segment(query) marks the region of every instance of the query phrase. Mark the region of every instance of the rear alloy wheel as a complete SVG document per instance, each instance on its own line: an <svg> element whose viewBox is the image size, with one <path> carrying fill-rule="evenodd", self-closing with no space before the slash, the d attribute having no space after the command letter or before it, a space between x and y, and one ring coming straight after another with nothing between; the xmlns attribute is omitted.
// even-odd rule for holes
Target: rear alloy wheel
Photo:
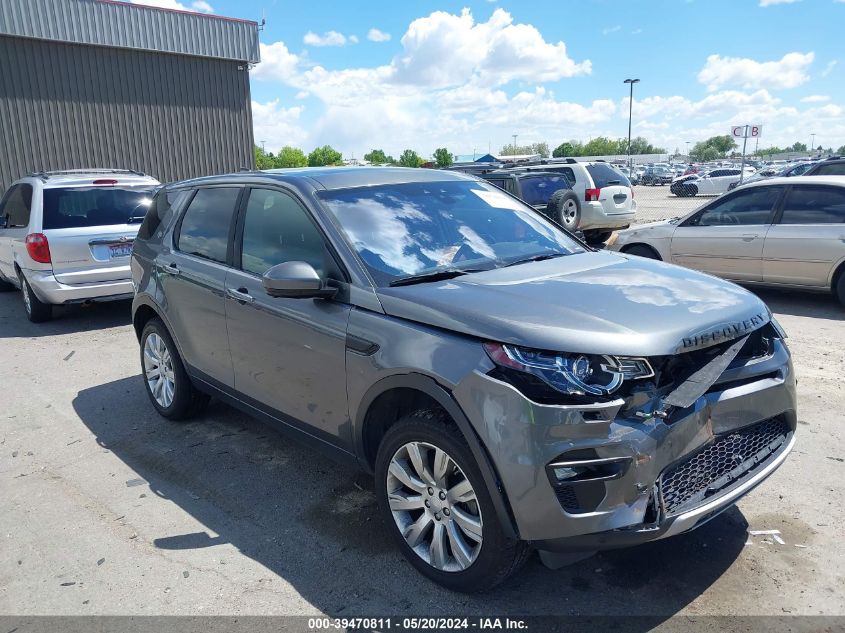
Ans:
<svg viewBox="0 0 845 633"><path fill-rule="evenodd" d="M186 419L194 416L200 412L210 398L196 389L186 371L172 338L160 320L155 318L149 321L144 328L141 338L141 360L146 391L156 410L165 418L176 420Z"/></svg>
<svg viewBox="0 0 845 633"><path fill-rule="evenodd" d="M24 306L27 317L32 323L39 323L48 321L52 319L52 305L41 301L37 297L33 292L28 282L25 278L22 273L19 273L19 278Z"/></svg>
<svg viewBox="0 0 845 633"><path fill-rule="evenodd" d="M470 592L485 590L503 581L520 567L530 551L525 542L506 538L480 470L463 436L442 411L421 410L402 418L389 428L379 448L375 466L376 488L381 511L399 547L409 562L419 571L436 582L452 590Z"/></svg>

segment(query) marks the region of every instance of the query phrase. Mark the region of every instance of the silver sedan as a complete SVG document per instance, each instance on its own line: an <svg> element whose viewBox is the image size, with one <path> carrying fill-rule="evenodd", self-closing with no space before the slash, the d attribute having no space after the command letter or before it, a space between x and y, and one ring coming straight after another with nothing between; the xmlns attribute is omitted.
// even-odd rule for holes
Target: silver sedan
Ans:
<svg viewBox="0 0 845 633"><path fill-rule="evenodd" d="M845 176L800 176L788 178L776 178L748 184L709 202L686 216L666 221L636 226L620 232L607 248L627 253L674 263L749 285L759 284L817 291L832 291L845 305Z"/></svg>

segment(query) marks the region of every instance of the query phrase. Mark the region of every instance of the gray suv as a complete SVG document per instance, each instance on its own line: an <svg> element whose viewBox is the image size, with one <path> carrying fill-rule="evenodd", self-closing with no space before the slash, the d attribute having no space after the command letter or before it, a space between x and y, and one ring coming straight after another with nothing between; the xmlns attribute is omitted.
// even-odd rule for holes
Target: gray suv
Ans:
<svg viewBox="0 0 845 633"><path fill-rule="evenodd" d="M456 591L491 588L515 571L533 548L553 567L595 551L661 539L702 526L770 475L793 447L796 422L795 380L784 334L760 299L731 283L676 266L623 254L592 250L506 192L469 175L445 171L392 168L320 168L211 177L168 185L156 195L135 241L131 263L135 292L133 316L146 388L153 406L166 418L181 419L198 413L213 395L372 473L382 515L403 554L422 574Z"/></svg>

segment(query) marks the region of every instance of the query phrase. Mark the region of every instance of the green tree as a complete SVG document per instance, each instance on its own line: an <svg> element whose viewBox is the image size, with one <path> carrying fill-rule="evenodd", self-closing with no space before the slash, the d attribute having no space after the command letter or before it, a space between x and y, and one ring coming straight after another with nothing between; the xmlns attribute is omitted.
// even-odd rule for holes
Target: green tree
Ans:
<svg viewBox="0 0 845 633"><path fill-rule="evenodd" d="M775 146L770 146L770 147L758 150L757 154L760 156L771 156L777 154L784 153L788 150Z"/></svg>
<svg viewBox="0 0 845 633"><path fill-rule="evenodd" d="M845 145L843 145L836 150L836 154L840 155L845 154Z"/></svg>
<svg viewBox="0 0 845 633"><path fill-rule="evenodd" d="M538 142L533 144L521 145L506 144L501 150L501 156L524 155L530 155L537 154L544 158L549 158L549 148L547 142Z"/></svg>
<svg viewBox="0 0 845 633"><path fill-rule="evenodd" d="M342 161L342 157L341 153L335 150L330 145L324 145L326 146L315 148L308 156L308 166L323 166L340 164Z"/></svg>
<svg viewBox="0 0 845 633"><path fill-rule="evenodd" d="M308 159L301 149L290 146L284 146L276 157L275 162L276 166L280 168L293 168L304 167L308 165Z"/></svg>
<svg viewBox="0 0 845 633"><path fill-rule="evenodd" d="M445 148L437 148L434 152L433 156L435 160L436 166L438 168L446 168L452 165L454 161L453 156L448 150L449 149Z"/></svg>
<svg viewBox="0 0 845 633"><path fill-rule="evenodd" d="M380 149L374 149L364 155L364 160L372 164L395 164L396 160L392 156L386 155L384 151Z"/></svg>
<svg viewBox="0 0 845 633"><path fill-rule="evenodd" d="M785 149L789 152L807 152L807 144L799 142L795 142L791 147Z"/></svg>
<svg viewBox="0 0 845 633"><path fill-rule="evenodd" d="M540 142L532 144L532 153L538 154L543 158L549 158L550 154L548 143L544 142Z"/></svg>
<svg viewBox="0 0 845 633"><path fill-rule="evenodd" d="M690 152L690 156L695 160L703 162L724 158L729 152L736 148L736 144L730 135L722 135L708 138L707 140L696 143Z"/></svg>
<svg viewBox="0 0 845 633"><path fill-rule="evenodd" d="M420 167L424 161L422 159L414 150L407 149L402 152L398 162L400 166L407 167Z"/></svg>
<svg viewBox="0 0 845 633"><path fill-rule="evenodd" d="M635 155L644 154L663 154L667 153L665 148L654 146L646 139L643 137L639 136L631 139L631 154ZM620 145L623 150L619 153L627 154L627 139L620 139ZM674 153L678 154L679 152L677 147Z"/></svg>
<svg viewBox="0 0 845 633"><path fill-rule="evenodd" d="M257 145L254 146L255 164L257 170L271 169L275 167L275 160L272 154L265 153L263 149Z"/></svg>
<svg viewBox="0 0 845 633"><path fill-rule="evenodd" d="M562 143L554 149L552 156L556 158L561 158L579 156L583 155L583 145L578 141L573 140Z"/></svg>

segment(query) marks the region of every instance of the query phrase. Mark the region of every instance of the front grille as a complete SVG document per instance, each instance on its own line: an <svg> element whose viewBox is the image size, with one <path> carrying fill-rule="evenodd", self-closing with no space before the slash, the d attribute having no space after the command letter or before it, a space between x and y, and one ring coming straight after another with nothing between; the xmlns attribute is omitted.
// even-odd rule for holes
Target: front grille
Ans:
<svg viewBox="0 0 845 633"><path fill-rule="evenodd" d="M784 418L773 418L718 437L703 449L690 458L665 470L659 480L661 503L665 514L673 514L691 508L735 483L755 470L766 460L786 444L791 430Z"/></svg>

